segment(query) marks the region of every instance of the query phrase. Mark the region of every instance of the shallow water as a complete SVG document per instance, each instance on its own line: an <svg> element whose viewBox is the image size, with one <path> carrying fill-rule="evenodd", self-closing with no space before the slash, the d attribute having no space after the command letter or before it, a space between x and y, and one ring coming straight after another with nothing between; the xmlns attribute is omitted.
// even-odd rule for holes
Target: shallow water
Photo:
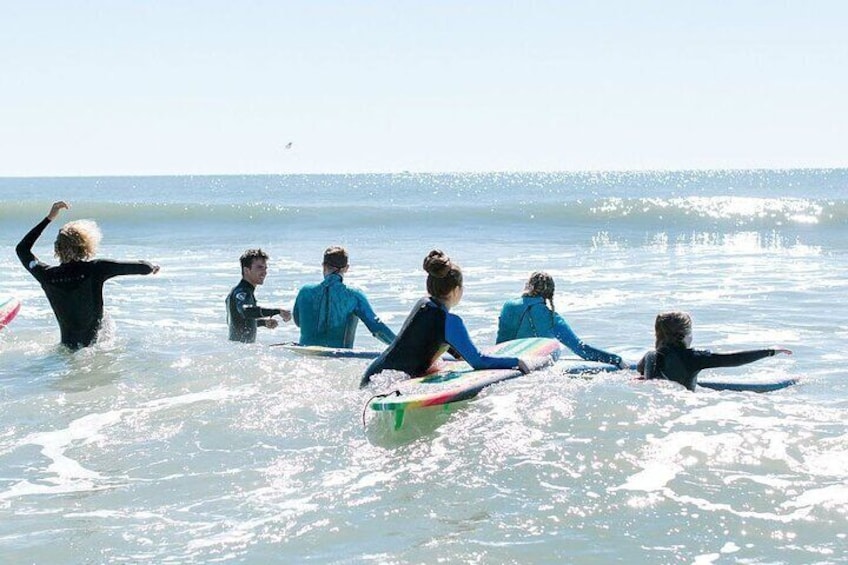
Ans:
<svg viewBox="0 0 848 565"><path fill-rule="evenodd" d="M6 562L294 562L452 562L845 563L848 486L845 365L848 310L845 303L848 170L536 175L399 175L49 179L0 179L0 292L23 300L20 316L0 334L0 554ZM651 346L653 316L663 309L687 309L695 319L695 345L723 351L784 345L796 353L710 374L743 378L797 376L802 384L771 394L696 392L612 374L589 380L563 377L553 369L495 385L470 402L411 415L398 433L380 416L362 413L370 393L356 387L367 361L304 358L268 344L298 339L293 326L261 331L256 345L227 342L223 298L238 279L238 254L259 245L272 254L269 277L257 293L260 304L290 306L300 285L319 280L321 251L330 244L346 245L352 257L348 282L365 290L380 317L397 329L423 290L422 258L432 246L445 250L465 268L466 294L458 309L479 345L493 344L501 302L518 295L531 270L546 269L557 279L556 306L586 342L635 360ZM101 257L153 260L163 266L159 276L117 278L106 285L108 325L98 346L72 354L59 347L57 327L43 293L14 257L14 244L61 197L74 206L64 219L93 217L105 231ZM42 260L51 260L52 225L35 248ZM378 343L360 326L357 346L375 348Z"/></svg>

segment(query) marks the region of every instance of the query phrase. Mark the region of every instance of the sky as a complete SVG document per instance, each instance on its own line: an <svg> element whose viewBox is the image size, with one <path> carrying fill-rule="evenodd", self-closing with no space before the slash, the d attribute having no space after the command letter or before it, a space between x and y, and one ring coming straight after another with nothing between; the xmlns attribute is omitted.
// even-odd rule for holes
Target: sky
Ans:
<svg viewBox="0 0 848 565"><path fill-rule="evenodd" d="M848 161L848 2L763 0L575 1L338 1L38 1L0 1L0 176L84 176L119 175L641 170L847 167Z"/></svg>

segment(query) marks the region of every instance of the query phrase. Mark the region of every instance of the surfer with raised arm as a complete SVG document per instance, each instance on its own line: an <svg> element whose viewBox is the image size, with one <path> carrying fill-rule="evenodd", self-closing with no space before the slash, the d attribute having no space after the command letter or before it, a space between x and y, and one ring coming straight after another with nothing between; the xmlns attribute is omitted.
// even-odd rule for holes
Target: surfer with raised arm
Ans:
<svg viewBox="0 0 848 565"><path fill-rule="evenodd" d="M96 341L104 313L102 291L104 282L112 277L124 275L145 275L157 273L160 266L144 261L123 262L93 259L102 236L99 228L95 222L90 220L80 220L67 223L59 231L54 244L54 253L61 263L55 267L40 262L31 249L49 223L56 219L61 211L70 207L65 201L57 201L52 206L47 216L28 233L24 237L16 247L17 256L29 273L41 284L60 327L61 343L71 349L77 349L89 346Z"/></svg>
<svg viewBox="0 0 848 565"><path fill-rule="evenodd" d="M659 314L655 321L655 334L656 338L655 349L647 353L637 364L637 370L646 379L662 379L674 381L681 384L691 391L695 390L698 374L702 369L721 367L736 367L778 354L792 355L792 351L784 348L777 348L754 350L730 353L713 353L707 350L696 350L691 348L692 336L692 320L687 312L673 311Z"/></svg>
<svg viewBox="0 0 848 565"><path fill-rule="evenodd" d="M260 249L248 249L241 255L240 260L242 275L241 281L234 287L226 298L227 318L230 340L251 343L255 342L257 326L273 329L278 326L278 322L272 317L278 314L285 323L291 319L290 311L280 308L262 308L257 305L254 293L256 286L262 285L267 275L267 263L269 256Z"/></svg>
<svg viewBox="0 0 848 565"><path fill-rule="evenodd" d="M307 285L301 288L296 298L292 313L295 324L300 327L300 345L305 346L313 345L338 348L353 348L358 320L362 320L371 333L379 340L388 345L395 339L395 333L377 317L366 297L360 290L349 287L344 283L343 279L349 268L349 259L347 251L343 247L333 246L325 250L322 263L323 273L323 281L317 284Z"/></svg>
<svg viewBox="0 0 848 565"><path fill-rule="evenodd" d="M615 365L623 369L629 368L629 364L623 361L620 356L589 346L577 336L563 317L555 309L553 301L555 286L552 276L544 272L533 272L526 284L522 297L505 302L500 315L496 343L515 339L535 337L555 338L583 359Z"/></svg>
<svg viewBox="0 0 848 565"><path fill-rule="evenodd" d="M473 344L463 320L457 315L450 313L450 309L460 303L463 293L463 276L459 266L440 250L432 250L424 260L423 267L428 274L426 283L428 296L419 300L404 323L396 339L367 369L359 386L367 386L372 376L384 370L395 370L403 372L412 377L418 377L433 371L442 354L448 350L464 359L475 369L519 369L526 374L551 362L550 357L529 358L499 357L485 355Z"/></svg>

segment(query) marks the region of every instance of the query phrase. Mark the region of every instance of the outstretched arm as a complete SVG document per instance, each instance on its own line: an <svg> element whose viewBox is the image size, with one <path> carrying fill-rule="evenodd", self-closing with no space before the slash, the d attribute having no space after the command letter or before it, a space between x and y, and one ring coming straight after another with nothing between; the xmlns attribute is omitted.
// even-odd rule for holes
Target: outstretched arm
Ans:
<svg viewBox="0 0 848 565"><path fill-rule="evenodd" d="M573 331L569 325L561 315L554 313L554 332L558 340L583 359L591 361L606 363L618 366L622 366L622 360L620 356L592 347L583 342Z"/></svg>
<svg viewBox="0 0 848 565"><path fill-rule="evenodd" d="M116 276L129 275L145 275L157 273L160 269L158 265L145 261L128 261L98 260L96 262L104 281Z"/></svg>
<svg viewBox="0 0 848 565"><path fill-rule="evenodd" d="M458 316L448 313L446 319L445 336L447 343L457 350L465 360L475 369L513 369L519 367L519 359L514 357L496 357L484 355L473 343L463 322Z"/></svg>
<svg viewBox="0 0 848 565"><path fill-rule="evenodd" d="M779 353L788 354L792 353L789 349L777 348L775 349L768 349L744 351L732 353L715 353L705 350L699 350L695 352L698 364L701 369L720 367L735 367L751 363L769 356L773 356Z"/></svg>

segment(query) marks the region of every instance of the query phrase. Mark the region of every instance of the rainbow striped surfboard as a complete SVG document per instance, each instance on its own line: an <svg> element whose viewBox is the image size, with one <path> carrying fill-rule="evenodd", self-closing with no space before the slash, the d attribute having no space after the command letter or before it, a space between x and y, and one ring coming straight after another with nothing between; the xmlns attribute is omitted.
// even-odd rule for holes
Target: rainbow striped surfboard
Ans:
<svg viewBox="0 0 848 565"><path fill-rule="evenodd" d="M494 383L522 376L518 369L496 369L474 370L465 362L453 361L446 362L443 370L424 377L410 379L394 383L390 391L371 400L368 406L375 411L391 411L395 413L395 430L401 427L405 410L448 404L473 398L484 388ZM546 338L527 338L504 342L484 351L489 355L511 357L533 357L550 356L556 361L563 347L558 340Z"/></svg>

